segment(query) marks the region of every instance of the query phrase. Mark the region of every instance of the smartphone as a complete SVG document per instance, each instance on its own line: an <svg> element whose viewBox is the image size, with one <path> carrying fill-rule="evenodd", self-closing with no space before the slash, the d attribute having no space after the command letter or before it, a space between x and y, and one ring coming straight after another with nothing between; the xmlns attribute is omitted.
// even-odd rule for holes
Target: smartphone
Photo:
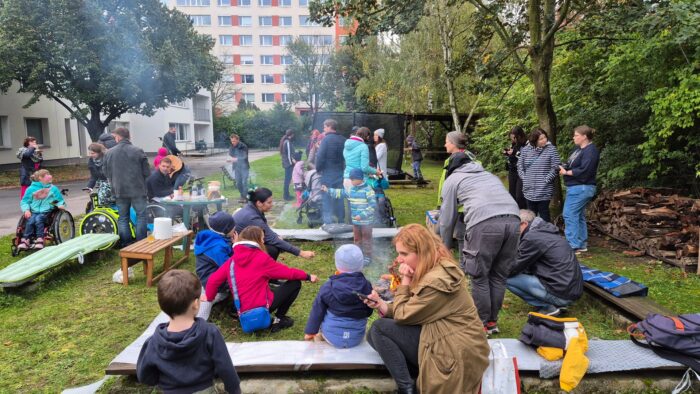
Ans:
<svg viewBox="0 0 700 394"><path fill-rule="evenodd" d="M361 299L364 300L368 300L374 302L373 300L369 299L369 297L363 294L358 292L355 292L353 293Z"/></svg>

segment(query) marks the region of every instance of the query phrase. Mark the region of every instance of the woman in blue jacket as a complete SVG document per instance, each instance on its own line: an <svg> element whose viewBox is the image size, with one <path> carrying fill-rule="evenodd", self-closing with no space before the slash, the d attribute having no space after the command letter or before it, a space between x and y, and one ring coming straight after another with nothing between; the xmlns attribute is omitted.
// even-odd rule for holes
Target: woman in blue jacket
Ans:
<svg viewBox="0 0 700 394"><path fill-rule="evenodd" d="M345 162L345 167L343 176L344 180L343 186L347 189L351 187L349 176L351 170L358 167L363 173L366 179L368 175L381 174L381 170L379 170L370 166L368 142L370 138L370 133L369 129L365 127L360 127L356 133L345 141L343 155Z"/></svg>

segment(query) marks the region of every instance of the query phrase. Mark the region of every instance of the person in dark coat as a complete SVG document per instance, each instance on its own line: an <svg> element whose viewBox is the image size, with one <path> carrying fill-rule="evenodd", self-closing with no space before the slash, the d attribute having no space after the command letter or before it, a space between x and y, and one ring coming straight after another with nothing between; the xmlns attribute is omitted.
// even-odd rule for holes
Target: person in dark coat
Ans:
<svg viewBox="0 0 700 394"><path fill-rule="evenodd" d="M248 146L240 140L240 137L236 134L231 134L230 137L231 146L229 149L229 154L230 158L227 161L233 162L236 185L240 195L240 198L239 202L245 203L247 200L249 171L250 167L248 156L249 153Z"/></svg>
<svg viewBox="0 0 700 394"><path fill-rule="evenodd" d="M564 308L580 298L583 292L583 279L581 268L573 250L566 240L560 236L556 226L538 217L531 210L520 210L520 241L516 261L511 267L506 284L508 289L529 304L538 308L538 312L552 316L558 316Z"/></svg>
<svg viewBox="0 0 700 394"><path fill-rule="evenodd" d="M163 198L172 196L174 191L173 185L175 180L170 177L172 163L169 157L164 157L160 162L158 168L146 179L147 193L149 200L160 202Z"/></svg>
<svg viewBox="0 0 700 394"><path fill-rule="evenodd" d="M117 143L115 139L111 134L112 133L103 133L98 139L98 143L102 144L106 149L109 149L117 145Z"/></svg>
<svg viewBox="0 0 700 394"><path fill-rule="evenodd" d="M321 184L326 187L338 189L343 187L343 177L345 166L343 154L346 138L337 133L337 122L331 118L324 121L324 136L318 151L316 155L315 164L317 172L321 175ZM333 199L330 195L323 193L322 211L324 224L328 224L333 222L333 214L337 217L339 223L345 221L345 205L343 199Z"/></svg>
<svg viewBox="0 0 700 394"><path fill-rule="evenodd" d="M284 240L271 229L268 224L264 214L272 209L273 205L272 192L266 188L258 188L248 193L248 203L233 215L235 223L235 231L239 233L248 226L257 226L263 229L264 233L264 243L267 253L276 261L281 251L285 252L308 259L315 256L314 251L304 251Z"/></svg>
<svg viewBox="0 0 700 394"><path fill-rule="evenodd" d="M165 134L162 139L163 143L162 144L168 151L169 154L174 155L180 155L181 151L177 148L176 143L176 128L171 126Z"/></svg>
<svg viewBox="0 0 700 394"><path fill-rule="evenodd" d="M514 126L511 130L509 134L511 142L511 148L504 149L503 153L507 158L506 166L508 171L509 192L521 209L527 208L526 204L526 200L523 193L523 187L522 180L518 173L518 164L521 149L526 145L527 138L525 133L521 126Z"/></svg>
<svg viewBox="0 0 700 394"><path fill-rule="evenodd" d="M146 193L146 180L150 174L150 168L147 157L143 150L131 144L129 130L125 128L117 128L112 133L117 142L116 146L108 150L104 157L103 171L112 186L119 212L118 231L123 246L132 242L129 224L130 220L130 207L134 208L137 218L136 229L136 241L146 238L147 232L147 225L146 208L147 204Z"/></svg>
<svg viewBox="0 0 700 394"><path fill-rule="evenodd" d="M23 147L20 148L17 153L17 158L21 160L20 169L20 184L21 186L20 199L22 199L26 190L32 183L31 177L34 172L40 168L40 163L44 160L38 144L34 137L26 137L23 143Z"/></svg>
<svg viewBox="0 0 700 394"><path fill-rule="evenodd" d="M90 177L87 184L87 188L93 189L98 181L108 181L102 170L104 156L106 152L106 148L102 144L98 143L91 143L88 147L88 153L90 157L88 161L88 168L90 172Z"/></svg>
<svg viewBox="0 0 700 394"><path fill-rule="evenodd" d="M294 137L294 131L289 128L281 139L279 148L283 167L285 171L285 174L283 190L283 196L284 200L289 201L293 200L293 198L289 192L289 186L291 181L294 164L297 162L294 159L294 149L292 144L292 140Z"/></svg>

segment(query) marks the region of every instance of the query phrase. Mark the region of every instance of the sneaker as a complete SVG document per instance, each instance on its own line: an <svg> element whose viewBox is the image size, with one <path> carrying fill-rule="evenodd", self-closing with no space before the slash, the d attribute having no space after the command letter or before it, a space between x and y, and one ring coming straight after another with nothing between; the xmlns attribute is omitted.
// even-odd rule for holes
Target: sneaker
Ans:
<svg viewBox="0 0 700 394"><path fill-rule="evenodd" d="M18 250L28 250L29 248L29 242L28 240L23 238L18 245Z"/></svg>
<svg viewBox="0 0 700 394"><path fill-rule="evenodd" d="M552 305L549 305L549 306L538 309L538 313L543 314L549 316L556 317L562 314L562 310L559 308Z"/></svg>
<svg viewBox="0 0 700 394"><path fill-rule="evenodd" d="M44 248L44 239L42 238L37 238L33 247L34 249L39 250Z"/></svg>
<svg viewBox="0 0 700 394"><path fill-rule="evenodd" d="M293 319L287 316L278 316L280 317L275 317L275 318L271 326L271 333L275 333L284 329L292 327L294 323Z"/></svg>
<svg viewBox="0 0 700 394"><path fill-rule="evenodd" d="M487 335L498 334L500 331L498 327L496 322L492 321L488 321L484 327L487 334Z"/></svg>
<svg viewBox="0 0 700 394"><path fill-rule="evenodd" d="M588 249L584 247L585 248L580 248L575 250L575 254L578 255L582 254L583 253L588 252Z"/></svg>

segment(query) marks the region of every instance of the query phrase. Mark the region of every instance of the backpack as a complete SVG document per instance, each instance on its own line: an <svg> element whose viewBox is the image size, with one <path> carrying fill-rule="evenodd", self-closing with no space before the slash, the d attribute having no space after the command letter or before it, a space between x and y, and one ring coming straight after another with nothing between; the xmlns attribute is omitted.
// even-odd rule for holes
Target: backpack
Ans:
<svg viewBox="0 0 700 394"><path fill-rule="evenodd" d="M647 318L635 324L629 325L628 330L632 340L638 345L652 349L660 357L681 363L700 373L700 314L688 314L676 316L666 316L658 314L649 314Z"/></svg>

